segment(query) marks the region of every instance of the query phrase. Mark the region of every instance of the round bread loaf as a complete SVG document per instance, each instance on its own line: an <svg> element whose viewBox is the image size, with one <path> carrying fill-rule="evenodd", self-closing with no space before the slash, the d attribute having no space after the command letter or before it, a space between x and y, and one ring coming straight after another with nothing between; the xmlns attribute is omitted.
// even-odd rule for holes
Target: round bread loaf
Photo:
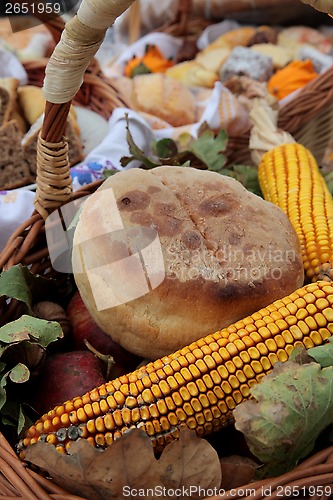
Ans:
<svg viewBox="0 0 333 500"><path fill-rule="evenodd" d="M296 235L287 217L281 209L246 190L237 180L216 173L192 168L163 166L151 170L135 169L120 172L109 178L84 204L74 235L73 266L77 286L87 307L96 323L117 342L129 351L149 359L156 359L230 324L288 294L303 284L304 277L300 246Z"/></svg>

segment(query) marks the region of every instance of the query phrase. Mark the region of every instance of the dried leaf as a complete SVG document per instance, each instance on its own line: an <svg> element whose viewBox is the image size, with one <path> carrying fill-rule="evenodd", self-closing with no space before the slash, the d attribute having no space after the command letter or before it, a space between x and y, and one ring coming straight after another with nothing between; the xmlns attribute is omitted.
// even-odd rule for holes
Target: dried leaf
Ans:
<svg viewBox="0 0 333 500"><path fill-rule="evenodd" d="M197 437L193 431L185 430L180 433L180 439L167 446L161 456L160 460L161 480L166 488L176 489L183 488L191 493L191 498L203 498L196 489L199 485L203 489L212 489L219 487L221 480L221 470L217 453L207 441Z"/></svg>
<svg viewBox="0 0 333 500"><path fill-rule="evenodd" d="M148 435L139 429L131 429L121 438L117 440L108 448L104 451L98 450L86 441L82 439L72 443L69 450L70 455L59 454L52 445L40 442L29 446L26 451L26 459L49 473L53 481L72 493L96 500L115 499L123 500L124 496L131 498L135 496L154 498L161 497L164 492L170 488L187 488L191 486L192 498L199 498L195 493L195 489L219 488L221 480L221 471L217 453L206 441L198 438L193 431L181 431L179 440L167 446L159 459L155 458L151 441Z"/></svg>
<svg viewBox="0 0 333 500"><path fill-rule="evenodd" d="M94 484L98 490L102 493L103 498L123 498L125 491L137 489L147 490L147 488L155 488L161 485L158 472L158 464L154 457L151 443L147 435L138 429L135 429L116 442L106 452L110 459L108 464L106 465L104 456L100 456L88 471L86 477L90 483Z"/></svg>
<svg viewBox="0 0 333 500"><path fill-rule="evenodd" d="M232 455L233 456L224 457L220 459L221 468L222 472L222 479L221 488L226 491L231 489L240 487L249 484L253 480L258 464L251 459L247 457Z"/></svg>
<svg viewBox="0 0 333 500"><path fill-rule="evenodd" d="M26 459L42 469L48 471L54 482L62 487L69 492L98 500L105 498L95 491L85 478L85 472L89 467L96 460L98 455L102 453L85 440L81 440L71 445L71 451L74 455L62 455L55 450L55 447L46 443L39 442L34 445L29 446L26 451Z"/></svg>
<svg viewBox="0 0 333 500"><path fill-rule="evenodd" d="M234 410L235 424L236 428L244 433L246 440L251 452L263 463L267 464L263 470L269 475L279 475L293 468L300 459L308 455L312 450L318 436L327 426L333 422L333 367L321 368L318 363L311 363L300 365L292 361L288 361L284 363L276 363L272 372L265 377L261 383L252 388L251 392L255 400L250 400L241 404Z"/></svg>
<svg viewBox="0 0 333 500"><path fill-rule="evenodd" d="M142 167L148 169L158 166L158 163L156 163L146 156L144 152L137 146L131 133L129 129L129 123L128 116L126 113L126 127L127 131L126 138L129 148L130 153L131 157L124 157L120 159L120 162L123 167L125 167L134 159L138 160L142 162Z"/></svg>

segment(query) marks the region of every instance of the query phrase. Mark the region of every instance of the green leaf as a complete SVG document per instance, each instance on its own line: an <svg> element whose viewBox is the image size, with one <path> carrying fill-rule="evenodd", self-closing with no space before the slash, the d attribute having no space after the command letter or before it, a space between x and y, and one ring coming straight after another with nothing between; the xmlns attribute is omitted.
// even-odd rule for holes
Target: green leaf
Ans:
<svg viewBox="0 0 333 500"><path fill-rule="evenodd" d="M324 344L324 345L311 348L307 351L309 356L310 356L318 363L323 367L326 367L333 366L333 337L328 338L328 343Z"/></svg>
<svg viewBox="0 0 333 500"><path fill-rule="evenodd" d="M301 458L305 457L313 450L315 442L320 433L333 422L333 367L321 368L318 363L311 363L300 365L291 361L283 363L277 363L271 373L264 377L261 383L251 388L251 393L255 400L250 400L240 404L234 411L235 427L243 433L250 450L262 463L266 464L263 470L267 476L279 475L293 468Z"/></svg>
<svg viewBox="0 0 333 500"><path fill-rule="evenodd" d="M28 381L30 377L30 372L27 366L22 363L18 363L16 366L9 371L8 375L11 381L15 383L24 383Z"/></svg>
<svg viewBox="0 0 333 500"><path fill-rule="evenodd" d="M195 140L191 134L187 132L183 132L178 136L177 141L178 148L180 152L189 151L191 146Z"/></svg>
<svg viewBox="0 0 333 500"><path fill-rule="evenodd" d="M142 62L140 62L137 66L133 68L131 72L130 77L133 78L138 75L146 74L150 74L151 72L151 71L148 66L147 66Z"/></svg>
<svg viewBox="0 0 333 500"><path fill-rule="evenodd" d="M200 135L190 146L190 151L207 166L209 170L219 172L223 168L226 163L226 156L222 154L225 150L228 137L226 131L221 129L216 138L212 130L207 130Z"/></svg>
<svg viewBox="0 0 333 500"><path fill-rule="evenodd" d="M230 167L228 172L226 168L225 174L230 176L234 178L240 182L246 189L259 196L263 197L260 187L258 179L258 172L256 166L234 164Z"/></svg>
<svg viewBox="0 0 333 500"><path fill-rule="evenodd" d="M29 313L32 314L31 308L33 299L36 303L38 296L45 300L45 296L49 296L55 288L55 281L53 280L34 275L25 267L20 264L19 265L13 266L0 274L0 297L5 296L22 302L26 304Z"/></svg>
<svg viewBox="0 0 333 500"><path fill-rule="evenodd" d="M5 325L0 328L0 343L9 344L15 342L20 342L26 340L36 340L43 348L47 347L50 343L55 341L58 339L63 338L63 334L62 329L59 323L40 319L26 315L22 315L19 319ZM2 351L3 353L4 347Z"/></svg>
<svg viewBox="0 0 333 500"><path fill-rule="evenodd" d="M0 409L3 407L6 402L6 399L7 395L5 387L7 383L7 376L6 374L1 378L0 383Z"/></svg>
<svg viewBox="0 0 333 500"><path fill-rule="evenodd" d="M17 432L19 435L27 424L27 420L28 422L28 426L30 423L30 419L27 419L27 418L23 410L22 405L19 405L19 413L17 421Z"/></svg>
<svg viewBox="0 0 333 500"><path fill-rule="evenodd" d="M173 140L169 138L165 138L155 142L152 147L153 151L153 153L157 155L159 158L164 159L168 159L177 156L178 152L178 148L176 142Z"/></svg>
<svg viewBox="0 0 333 500"><path fill-rule="evenodd" d="M1 419L3 424L7 426L14 427L16 431L17 437L21 433L23 429L29 428L33 423L33 422L28 416L24 410L24 406L20 403L16 401L7 401L1 410Z"/></svg>
<svg viewBox="0 0 333 500"><path fill-rule="evenodd" d="M118 170L112 169L106 169L104 170L103 171L103 175L104 179L106 179L112 176L118 172ZM123 157L122 159L126 158L127 157Z"/></svg>

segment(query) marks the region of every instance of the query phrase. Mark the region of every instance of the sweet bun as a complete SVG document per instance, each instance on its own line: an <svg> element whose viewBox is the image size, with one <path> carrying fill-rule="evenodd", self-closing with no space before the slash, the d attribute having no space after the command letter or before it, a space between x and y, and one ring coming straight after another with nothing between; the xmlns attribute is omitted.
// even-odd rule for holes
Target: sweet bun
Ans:
<svg viewBox="0 0 333 500"><path fill-rule="evenodd" d="M109 178L84 204L74 235L73 266L76 283L86 305L96 323L117 342L130 351L143 357L153 359L168 354L206 335L224 327L290 293L303 284L303 268L300 246L296 235L287 217L281 209L246 190L237 180L216 173L187 167L161 166L148 171L138 168L120 172ZM138 233L144 228L157 231L165 269L162 273L157 253L151 253L147 244L140 270L149 279L151 291L131 300L137 288L139 273L134 272L124 255L133 255L135 251L128 248L129 239L113 240L109 235L123 228ZM107 308L111 296L118 300L118 304ZM116 267L108 266L111 261L117 263Z"/></svg>

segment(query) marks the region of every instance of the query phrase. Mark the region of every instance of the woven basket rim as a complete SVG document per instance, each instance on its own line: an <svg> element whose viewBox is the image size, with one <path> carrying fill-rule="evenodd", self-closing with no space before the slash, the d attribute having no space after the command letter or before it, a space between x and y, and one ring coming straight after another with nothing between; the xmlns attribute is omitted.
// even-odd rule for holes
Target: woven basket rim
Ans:
<svg viewBox="0 0 333 500"><path fill-rule="evenodd" d="M325 109L329 103L333 103L333 87L330 83L333 75L333 66L317 79L306 86L293 101L281 109L279 120L279 125L292 133L296 133L311 120ZM255 483L250 483L239 488L240 495L232 495L235 499L246 498L240 493L246 488L256 488L255 500L263 498L262 486L274 486L273 491L280 485L292 485L304 479L304 484L311 484L311 480L318 484L332 484L333 489L333 445L326 449L314 455L297 467L291 472L273 479ZM0 460L3 460L3 470L8 467L20 478L24 475L22 488L23 498L35 498L48 499L65 498L69 500L87 500L82 497L69 494L46 479L25 467L20 461L4 436L0 432ZM13 233L4 252L0 256L0 268L12 265L18 261L24 263L27 253L35 238L43 235L44 227L44 222L39 214L34 214ZM107 93L110 83L95 67L91 72L86 74L85 80L88 85L98 87ZM83 187L72 195L72 199L91 193L100 185L102 181L98 181ZM39 71L48 61L44 59L30 62L29 70ZM231 144L241 144L245 150L248 141L248 136L239 138L231 138ZM44 258L47 253L47 249L33 256L38 270L38 262ZM92 98L90 93L85 99ZM210 497L217 500L222 497Z"/></svg>

